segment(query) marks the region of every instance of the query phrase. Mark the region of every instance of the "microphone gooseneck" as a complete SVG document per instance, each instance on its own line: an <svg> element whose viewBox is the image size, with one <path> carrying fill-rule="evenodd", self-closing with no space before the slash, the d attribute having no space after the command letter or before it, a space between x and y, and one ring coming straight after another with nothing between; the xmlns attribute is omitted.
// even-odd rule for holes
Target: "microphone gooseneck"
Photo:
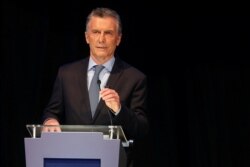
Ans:
<svg viewBox="0 0 250 167"><path fill-rule="evenodd" d="M110 114L111 110L108 106L105 106L109 109L107 110L109 117L110 121L110 125L113 126L113 120L112 122L111 112ZM97 83L100 90L101 90L101 80L99 79L98 78Z"/></svg>

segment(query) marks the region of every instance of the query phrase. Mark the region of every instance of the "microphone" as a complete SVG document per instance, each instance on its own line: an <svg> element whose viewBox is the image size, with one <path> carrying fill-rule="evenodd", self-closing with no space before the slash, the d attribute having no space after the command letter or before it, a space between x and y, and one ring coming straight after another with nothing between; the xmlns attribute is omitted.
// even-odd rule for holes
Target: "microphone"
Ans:
<svg viewBox="0 0 250 167"><path fill-rule="evenodd" d="M112 122L111 112L110 114L111 110L108 106L106 106L108 109L108 113L110 121L111 126L113 126L113 120ZM98 78L97 82L99 89L100 91L101 89L101 80L99 79Z"/></svg>
<svg viewBox="0 0 250 167"><path fill-rule="evenodd" d="M98 78L97 83L100 91L101 89L100 84L101 86L101 80L99 79Z"/></svg>

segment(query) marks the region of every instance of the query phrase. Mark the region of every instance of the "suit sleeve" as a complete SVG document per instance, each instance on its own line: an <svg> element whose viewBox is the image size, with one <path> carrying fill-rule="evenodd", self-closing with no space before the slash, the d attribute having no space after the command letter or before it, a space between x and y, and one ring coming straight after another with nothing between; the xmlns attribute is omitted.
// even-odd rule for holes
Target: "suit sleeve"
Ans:
<svg viewBox="0 0 250 167"><path fill-rule="evenodd" d="M138 139L143 137L148 134L149 126L148 120L146 115L147 111L147 80L145 76L137 80L130 95L129 99L126 100L126 102L122 102L122 105L120 113L115 117L115 122L118 124L122 125L124 131L128 138L134 139Z"/></svg>
<svg viewBox="0 0 250 167"><path fill-rule="evenodd" d="M62 84L61 70L59 68L58 73L56 79L54 83L52 94L48 104L45 108L43 112L42 121L43 122L48 119L52 118L57 119L59 123L62 121L63 104Z"/></svg>

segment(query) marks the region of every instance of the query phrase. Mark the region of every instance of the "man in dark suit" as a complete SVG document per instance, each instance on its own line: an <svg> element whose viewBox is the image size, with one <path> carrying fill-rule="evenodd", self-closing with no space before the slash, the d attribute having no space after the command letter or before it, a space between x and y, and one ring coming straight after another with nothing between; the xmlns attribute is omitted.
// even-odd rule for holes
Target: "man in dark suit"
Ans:
<svg viewBox="0 0 250 167"><path fill-rule="evenodd" d="M91 12L87 18L85 36L86 41L90 48L90 57L63 66L59 68L51 98L47 106L44 111L43 118L43 125L58 125L62 124L77 125L121 125L127 138L136 140L138 138L144 137L148 132L148 121L146 115L147 84L146 77L143 73L115 56L115 52L116 48L120 43L122 36L122 27L120 17L115 11L107 8L96 8ZM100 100L93 116L91 113L89 94L89 89L96 65L101 65L105 68L99 73L100 94ZM60 129L49 127L44 131L60 131Z"/></svg>

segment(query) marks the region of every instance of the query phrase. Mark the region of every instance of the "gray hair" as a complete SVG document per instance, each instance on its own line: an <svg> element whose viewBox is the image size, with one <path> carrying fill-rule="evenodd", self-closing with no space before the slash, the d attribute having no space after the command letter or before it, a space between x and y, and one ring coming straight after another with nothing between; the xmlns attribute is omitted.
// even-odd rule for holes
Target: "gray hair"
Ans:
<svg viewBox="0 0 250 167"><path fill-rule="evenodd" d="M119 14L115 11L111 9L107 8L95 8L95 10L94 8L88 16L87 15L86 25L86 29L87 31L88 24L91 18L95 16L98 17L104 18L105 17L111 17L115 19L118 23L118 33L121 34L122 34L122 25L121 20Z"/></svg>

